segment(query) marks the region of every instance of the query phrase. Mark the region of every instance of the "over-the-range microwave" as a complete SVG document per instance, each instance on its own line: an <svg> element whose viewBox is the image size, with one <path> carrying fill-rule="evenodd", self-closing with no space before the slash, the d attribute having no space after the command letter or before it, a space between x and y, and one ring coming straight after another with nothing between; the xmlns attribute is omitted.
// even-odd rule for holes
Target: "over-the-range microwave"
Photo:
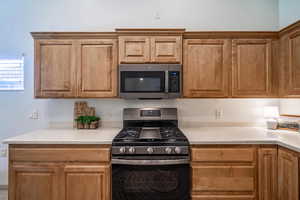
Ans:
<svg viewBox="0 0 300 200"><path fill-rule="evenodd" d="M162 99L177 98L181 97L181 93L182 89L181 80L182 75L181 70L182 66L179 64L120 64L119 69L119 93L121 98L128 99Z"/></svg>

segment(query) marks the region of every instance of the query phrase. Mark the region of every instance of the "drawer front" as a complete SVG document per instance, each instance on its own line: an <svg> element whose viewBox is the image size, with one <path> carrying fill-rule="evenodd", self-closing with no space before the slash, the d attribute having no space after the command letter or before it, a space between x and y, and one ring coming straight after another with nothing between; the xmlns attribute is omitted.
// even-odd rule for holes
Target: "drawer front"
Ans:
<svg viewBox="0 0 300 200"><path fill-rule="evenodd" d="M78 148L73 148L10 148L10 160L15 161L23 161L28 162L26 161L47 162L110 162L110 148Z"/></svg>
<svg viewBox="0 0 300 200"><path fill-rule="evenodd" d="M255 179L256 175L254 166L212 166L192 165L192 191L195 192L201 192L199 193L208 192L220 193L227 192L232 192L248 193L250 196L255 190Z"/></svg>
<svg viewBox="0 0 300 200"><path fill-rule="evenodd" d="M218 196L214 195L193 195L192 198L192 200L255 200L255 197L251 196L246 196L242 195L244 196L237 195L233 196L234 195L216 195Z"/></svg>
<svg viewBox="0 0 300 200"><path fill-rule="evenodd" d="M255 158L255 148L192 148L192 161L197 162L253 162Z"/></svg>

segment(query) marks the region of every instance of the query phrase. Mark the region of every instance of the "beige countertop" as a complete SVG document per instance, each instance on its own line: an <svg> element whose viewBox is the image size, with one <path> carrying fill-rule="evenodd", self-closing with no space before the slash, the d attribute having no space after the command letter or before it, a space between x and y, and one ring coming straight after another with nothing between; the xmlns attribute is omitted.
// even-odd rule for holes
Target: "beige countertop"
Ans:
<svg viewBox="0 0 300 200"><path fill-rule="evenodd" d="M188 138L191 144L277 144L290 149L300 152L300 133L296 132L278 130L274 131L270 131L264 128L258 127L197 127L192 128L180 128ZM38 130L18 136L10 138L4 140L3 143L8 144L111 144L114 137L120 130L120 128L102 128L95 130L80 130L68 128L55 129L48 129Z"/></svg>

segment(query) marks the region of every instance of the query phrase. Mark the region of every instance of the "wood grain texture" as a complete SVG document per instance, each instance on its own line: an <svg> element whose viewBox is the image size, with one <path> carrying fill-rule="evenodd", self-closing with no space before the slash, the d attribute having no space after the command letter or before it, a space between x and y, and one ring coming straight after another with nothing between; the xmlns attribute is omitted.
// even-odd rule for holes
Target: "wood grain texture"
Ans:
<svg viewBox="0 0 300 200"><path fill-rule="evenodd" d="M213 148L193 148L191 149L191 153L192 161L195 162L253 162L255 158L255 148L222 148L217 148L211 147Z"/></svg>
<svg viewBox="0 0 300 200"><path fill-rule="evenodd" d="M282 148L280 148L278 152L278 200L299 200L299 167L297 154Z"/></svg>
<svg viewBox="0 0 300 200"><path fill-rule="evenodd" d="M109 165L97 165L93 166L89 165L66 165L64 169L65 177L65 200L80 200L84 199L87 200L111 200L111 195L110 191L111 179L110 177L111 173L111 169Z"/></svg>
<svg viewBox="0 0 300 200"><path fill-rule="evenodd" d="M117 39L117 33L113 32L31 32L32 37L35 39Z"/></svg>
<svg viewBox="0 0 300 200"><path fill-rule="evenodd" d="M60 199L59 190L55 188L59 185L59 171L58 166L54 165L28 164L21 164L15 165L15 164L10 166L9 189L9 200L56 200Z"/></svg>
<svg viewBox="0 0 300 200"><path fill-rule="evenodd" d="M156 36L150 38L151 54L151 62L154 63L181 63L182 61L182 37L180 36Z"/></svg>
<svg viewBox="0 0 300 200"><path fill-rule="evenodd" d="M122 63L145 63L150 62L150 38L146 36L120 36L119 39L119 62Z"/></svg>
<svg viewBox="0 0 300 200"><path fill-rule="evenodd" d="M184 45L184 54L183 79L184 97L229 97L229 77L231 66L231 41L229 40L203 39L193 40L185 40Z"/></svg>
<svg viewBox="0 0 300 200"><path fill-rule="evenodd" d="M272 41L269 39L249 39L245 40L239 39L241 40L233 40L232 59L233 68L232 75L232 97L270 97L271 93L272 73L272 50L271 52L272 45Z"/></svg>
<svg viewBox="0 0 300 200"><path fill-rule="evenodd" d="M192 195L192 199L190 200L255 200L255 197L250 195Z"/></svg>
<svg viewBox="0 0 300 200"><path fill-rule="evenodd" d="M28 162L26 161L47 162L110 162L110 148L67 148L24 148L19 147L15 148L9 148L10 161L21 161Z"/></svg>
<svg viewBox="0 0 300 200"><path fill-rule="evenodd" d="M73 41L69 40L36 40L35 43L35 97L48 97L59 98L66 97L68 98L76 96L76 77L75 54L74 56L75 50Z"/></svg>
<svg viewBox="0 0 300 200"><path fill-rule="evenodd" d="M106 97L117 97L117 53L117 40L111 39L99 39L97 40L82 40L78 41L77 46L77 62L76 60L78 71L77 75L78 85L78 96L81 97L101 98Z"/></svg>
<svg viewBox="0 0 300 200"><path fill-rule="evenodd" d="M258 151L258 175L259 179L258 183L259 193L259 200L277 200L277 152L277 148L260 148Z"/></svg>

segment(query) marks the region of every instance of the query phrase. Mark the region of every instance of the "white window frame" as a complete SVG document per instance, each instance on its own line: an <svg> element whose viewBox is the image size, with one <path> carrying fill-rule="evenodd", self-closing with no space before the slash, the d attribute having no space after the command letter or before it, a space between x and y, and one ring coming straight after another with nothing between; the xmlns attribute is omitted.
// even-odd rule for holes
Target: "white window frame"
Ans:
<svg viewBox="0 0 300 200"><path fill-rule="evenodd" d="M0 92L11 91L24 91L24 78L25 80L24 73L24 57L23 55L21 59L0 59L0 88ZM4 84L1 84L1 82L5 82L3 81L7 81L7 87L4 87ZM18 84L14 84L13 85L14 79L16 83L19 82L19 86ZM12 68L14 67L16 68L14 72L10 67ZM8 71L6 75L4 71ZM9 71L11 71L11 74L9 74ZM9 83L10 81L11 83L11 84Z"/></svg>

